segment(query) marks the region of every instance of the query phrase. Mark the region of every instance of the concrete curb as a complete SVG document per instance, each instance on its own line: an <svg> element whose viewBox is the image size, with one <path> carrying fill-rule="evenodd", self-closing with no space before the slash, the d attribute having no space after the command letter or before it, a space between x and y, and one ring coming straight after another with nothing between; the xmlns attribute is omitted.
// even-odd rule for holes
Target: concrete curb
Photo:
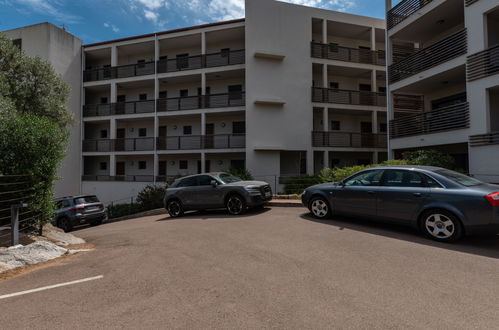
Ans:
<svg viewBox="0 0 499 330"><path fill-rule="evenodd" d="M166 214L166 213L165 209L161 208L156 209L137 213L121 217L106 220L104 223L110 223L128 220L141 217L159 215Z"/></svg>
<svg viewBox="0 0 499 330"><path fill-rule="evenodd" d="M304 207L302 203L294 202L285 202L287 201L279 202L272 201L268 203L268 206L275 207Z"/></svg>

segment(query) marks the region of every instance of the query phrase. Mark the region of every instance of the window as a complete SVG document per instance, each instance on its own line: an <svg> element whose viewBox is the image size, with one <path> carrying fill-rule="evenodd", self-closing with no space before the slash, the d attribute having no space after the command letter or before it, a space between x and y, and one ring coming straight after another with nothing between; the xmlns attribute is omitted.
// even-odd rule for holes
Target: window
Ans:
<svg viewBox="0 0 499 330"><path fill-rule="evenodd" d="M106 139L108 136L108 134L107 130L101 130L100 133L100 138L102 139Z"/></svg>
<svg viewBox="0 0 499 330"><path fill-rule="evenodd" d="M331 123L330 130L337 131L338 131L342 128L341 127L340 121L332 120Z"/></svg>
<svg viewBox="0 0 499 330"><path fill-rule="evenodd" d="M16 47L20 50L22 49L22 39L18 38L20 39L16 39L12 40L13 45Z"/></svg>
<svg viewBox="0 0 499 330"><path fill-rule="evenodd" d="M146 101L147 99L147 94L139 94L139 100L142 101Z"/></svg>
<svg viewBox="0 0 499 330"><path fill-rule="evenodd" d="M100 102L102 104L107 104L108 102L108 98L106 97L101 97Z"/></svg>
<svg viewBox="0 0 499 330"><path fill-rule="evenodd" d="M96 203L100 202L98 198L94 195L90 195L92 196L87 196L75 198L74 201L75 205L89 203Z"/></svg>
<svg viewBox="0 0 499 330"><path fill-rule="evenodd" d="M237 182L241 181L241 178L234 176L230 174L225 173L221 173L219 176L220 179L226 184Z"/></svg>
<svg viewBox="0 0 499 330"><path fill-rule="evenodd" d="M215 179L208 175L201 175L197 177L198 179L198 185L201 186L207 186L211 185L211 181Z"/></svg>
<svg viewBox="0 0 499 330"><path fill-rule="evenodd" d="M245 122L243 121L241 122L233 122L232 125L232 133L235 134L244 134L246 133L245 128Z"/></svg>
<svg viewBox="0 0 499 330"><path fill-rule="evenodd" d="M188 53L184 53L186 54L177 54L176 57L177 65L177 69L180 70L186 68L188 68L189 64L189 57Z"/></svg>
<svg viewBox="0 0 499 330"><path fill-rule="evenodd" d="M369 170L371 171L366 171L356 174L352 177L348 178L344 181L344 185L347 186L379 186L383 172L383 170Z"/></svg>
<svg viewBox="0 0 499 330"><path fill-rule="evenodd" d="M387 133L387 124L385 123L380 123L379 126L379 132L382 133Z"/></svg>
<svg viewBox="0 0 499 330"><path fill-rule="evenodd" d="M434 172L445 177L457 183L467 187L472 186L483 184L484 183L476 179L457 172L449 170L438 170Z"/></svg>
<svg viewBox="0 0 499 330"><path fill-rule="evenodd" d="M183 134L186 135L191 135L192 133L192 126L183 126Z"/></svg>
<svg viewBox="0 0 499 330"><path fill-rule="evenodd" d="M138 168L141 170L145 170L147 167L147 162L145 161L139 161L138 164Z"/></svg>
<svg viewBox="0 0 499 330"><path fill-rule="evenodd" d="M100 170L104 171L107 170L107 162L100 162L99 166Z"/></svg>
<svg viewBox="0 0 499 330"><path fill-rule="evenodd" d="M394 187L425 187L426 185L424 179L422 175L414 171L402 170L386 170L383 179L383 186Z"/></svg>
<svg viewBox="0 0 499 330"><path fill-rule="evenodd" d="M188 169L188 161L186 160L180 160L179 163L179 169L184 169L184 170Z"/></svg>
<svg viewBox="0 0 499 330"><path fill-rule="evenodd" d="M423 175L426 181L428 187L431 188L443 188L437 181L430 177L426 175Z"/></svg>
<svg viewBox="0 0 499 330"><path fill-rule="evenodd" d="M189 178L182 179L178 185L176 186L179 187L188 187L197 186L198 184L198 182L197 177L187 177Z"/></svg>
<svg viewBox="0 0 499 330"><path fill-rule="evenodd" d="M147 135L147 128L139 128L139 132L138 133L139 137L146 137Z"/></svg>
<svg viewBox="0 0 499 330"><path fill-rule="evenodd" d="M182 97L188 97L188 89L183 89L179 91L179 96Z"/></svg>
<svg viewBox="0 0 499 330"><path fill-rule="evenodd" d="M332 89L339 89L339 83L337 82L330 82L329 84L329 88Z"/></svg>

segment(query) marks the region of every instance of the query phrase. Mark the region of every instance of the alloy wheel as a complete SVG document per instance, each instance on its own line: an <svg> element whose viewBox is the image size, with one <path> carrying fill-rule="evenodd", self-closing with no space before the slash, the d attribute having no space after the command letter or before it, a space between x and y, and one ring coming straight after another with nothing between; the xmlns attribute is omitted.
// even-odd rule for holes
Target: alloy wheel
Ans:
<svg viewBox="0 0 499 330"><path fill-rule="evenodd" d="M311 210L314 215L319 218L323 218L328 214L329 210L327 203L323 200L321 199L317 199L313 201L311 205Z"/></svg>
<svg viewBox="0 0 499 330"><path fill-rule="evenodd" d="M231 196L228 201L227 204L227 208L230 213L234 215L236 215L240 214L243 210L243 203L240 197L238 196Z"/></svg>
<svg viewBox="0 0 499 330"><path fill-rule="evenodd" d="M438 239L448 239L453 236L456 229L454 222L448 217L445 215L436 213L429 215L425 221L425 227L428 233L432 236Z"/></svg>
<svg viewBox="0 0 499 330"><path fill-rule="evenodd" d="M169 216L175 217L179 216L181 212L181 208L179 203L177 201L173 201L169 203L168 208L168 213L171 215Z"/></svg>

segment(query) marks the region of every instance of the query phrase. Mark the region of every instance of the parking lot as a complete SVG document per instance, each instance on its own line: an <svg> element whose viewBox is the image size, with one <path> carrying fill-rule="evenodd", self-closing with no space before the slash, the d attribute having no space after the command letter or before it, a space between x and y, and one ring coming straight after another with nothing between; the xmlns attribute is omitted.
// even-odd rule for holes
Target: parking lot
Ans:
<svg viewBox="0 0 499 330"><path fill-rule="evenodd" d="M52 265L0 283L0 295L98 276L102 278L0 300L2 307L1 329L30 328L204 328L247 328L316 329L323 328L488 329L497 328L499 323L499 237L473 237L451 245L426 240L410 229L347 219L320 221L312 219L304 208L278 208L251 212L239 217L231 217L220 211L190 214L174 220L164 215L147 217L80 229L74 233L95 245L96 250L66 258Z"/></svg>

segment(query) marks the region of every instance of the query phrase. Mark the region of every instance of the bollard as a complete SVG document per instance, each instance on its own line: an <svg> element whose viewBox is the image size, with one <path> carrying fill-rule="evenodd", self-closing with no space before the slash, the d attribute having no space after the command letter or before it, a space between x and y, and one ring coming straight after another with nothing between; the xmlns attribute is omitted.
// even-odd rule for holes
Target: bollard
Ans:
<svg viewBox="0 0 499 330"><path fill-rule="evenodd" d="M14 204L16 205L11 205L11 245L14 246L19 244L19 212L20 208L29 206L27 205L29 204Z"/></svg>

